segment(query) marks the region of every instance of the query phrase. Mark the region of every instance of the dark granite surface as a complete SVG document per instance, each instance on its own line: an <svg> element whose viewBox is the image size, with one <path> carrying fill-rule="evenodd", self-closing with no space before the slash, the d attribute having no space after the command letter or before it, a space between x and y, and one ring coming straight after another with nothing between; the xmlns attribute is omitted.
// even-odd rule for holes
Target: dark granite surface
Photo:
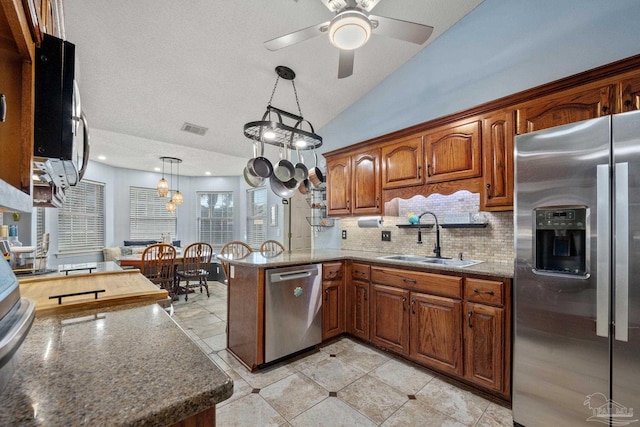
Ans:
<svg viewBox="0 0 640 427"><path fill-rule="evenodd" d="M397 268L409 267L430 272L446 271L465 274L477 274L498 277L513 278L513 261L487 261L467 267L456 267L441 265L427 264L423 262L416 262L389 260L380 259L381 256L394 255L397 254L331 249L320 250L285 252L279 255L267 257L255 251L244 258L228 260L230 264L235 265L255 266L267 268L299 264L321 262L346 259L363 262L374 263ZM218 255L218 259L227 260L223 255Z"/></svg>
<svg viewBox="0 0 640 427"><path fill-rule="evenodd" d="M19 365L7 388L0 396L0 426L166 426L206 410L231 396L234 384L182 330L158 304L121 306L110 309L91 310L37 318L20 351Z"/></svg>

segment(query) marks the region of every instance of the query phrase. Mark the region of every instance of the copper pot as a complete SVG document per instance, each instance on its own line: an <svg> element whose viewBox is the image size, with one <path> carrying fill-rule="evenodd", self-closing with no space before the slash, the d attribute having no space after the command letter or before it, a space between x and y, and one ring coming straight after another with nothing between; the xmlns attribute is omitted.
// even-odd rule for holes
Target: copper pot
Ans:
<svg viewBox="0 0 640 427"><path fill-rule="evenodd" d="M317 155L315 151L314 150L315 165L309 172L309 181L316 187L317 187L321 186L324 182L324 178L323 174L317 166Z"/></svg>

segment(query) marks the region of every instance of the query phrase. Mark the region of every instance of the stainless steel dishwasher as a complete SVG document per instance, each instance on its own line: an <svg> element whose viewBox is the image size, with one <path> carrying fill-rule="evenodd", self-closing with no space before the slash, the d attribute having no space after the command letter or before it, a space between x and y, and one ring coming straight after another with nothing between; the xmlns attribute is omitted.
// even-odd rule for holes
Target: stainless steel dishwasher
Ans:
<svg viewBox="0 0 640 427"><path fill-rule="evenodd" d="M322 339L322 264L314 264L272 269L266 271L265 307L265 363L273 361L320 343Z"/></svg>

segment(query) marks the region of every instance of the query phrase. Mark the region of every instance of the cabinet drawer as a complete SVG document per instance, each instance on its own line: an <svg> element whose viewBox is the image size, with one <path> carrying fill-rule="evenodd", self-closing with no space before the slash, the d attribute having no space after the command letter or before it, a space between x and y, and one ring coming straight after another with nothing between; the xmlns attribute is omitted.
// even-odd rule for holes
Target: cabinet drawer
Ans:
<svg viewBox="0 0 640 427"><path fill-rule="evenodd" d="M330 263L323 263L323 271L322 275L324 280L337 280L343 277L343 262L334 262Z"/></svg>
<svg viewBox="0 0 640 427"><path fill-rule="evenodd" d="M410 271L386 268L372 267L371 276L372 282L414 290L430 294L456 298L462 298L462 278L454 276Z"/></svg>
<svg viewBox="0 0 640 427"><path fill-rule="evenodd" d="M465 278L464 295L465 300L481 303L495 305L504 305L504 286L503 282L471 278Z"/></svg>
<svg viewBox="0 0 640 427"><path fill-rule="evenodd" d="M370 278L370 273L371 267L367 264L355 263L355 261L352 265L351 274L353 279L356 279L369 282Z"/></svg>

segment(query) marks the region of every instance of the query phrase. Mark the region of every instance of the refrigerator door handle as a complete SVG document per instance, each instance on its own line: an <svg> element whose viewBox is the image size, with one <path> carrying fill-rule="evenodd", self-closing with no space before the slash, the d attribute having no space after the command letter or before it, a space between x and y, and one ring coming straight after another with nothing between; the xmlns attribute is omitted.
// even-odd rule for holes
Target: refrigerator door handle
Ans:
<svg viewBox="0 0 640 427"><path fill-rule="evenodd" d="M615 333L615 339L619 341L628 341L628 304L629 238L629 205L628 201L629 195L628 187L629 179L628 163L615 163L615 228L614 232L615 238L615 315L614 319Z"/></svg>
<svg viewBox="0 0 640 427"><path fill-rule="evenodd" d="M610 262L611 264L609 243L610 241L610 214L609 207L610 205L609 168L608 164L597 165L597 264L596 285L597 289L596 320L596 335L603 337L609 337L609 316Z"/></svg>

